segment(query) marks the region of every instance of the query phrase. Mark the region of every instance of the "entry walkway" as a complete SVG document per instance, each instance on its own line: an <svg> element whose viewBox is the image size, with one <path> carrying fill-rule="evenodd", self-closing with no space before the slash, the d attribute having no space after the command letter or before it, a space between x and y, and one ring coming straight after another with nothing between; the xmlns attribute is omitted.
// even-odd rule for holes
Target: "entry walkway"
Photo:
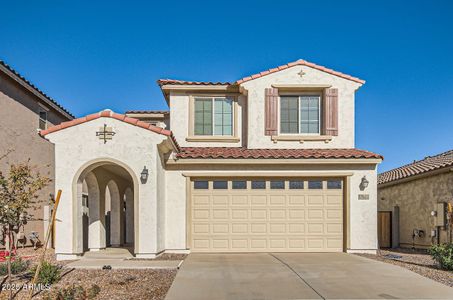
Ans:
<svg viewBox="0 0 453 300"><path fill-rule="evenodd" d="M105 267L113 269L177 269L182 262L178 260L153 260L149 259L145 260L134 259L132 254L126 248L108 248L104 250L85 253L82 258L73 262L67 264L67 267L78 269L101 269Z"/></svg>
<svg viewBox="0 0 453 300"><path fill-rule="evenodd" d="M397 266L345 253L285 253L271 254L262 253L258 254L191 254L186 258L173 283L167 295L166 300L183 300L272 299L428 299L453 299L453 289L405 269Z"/></svg>

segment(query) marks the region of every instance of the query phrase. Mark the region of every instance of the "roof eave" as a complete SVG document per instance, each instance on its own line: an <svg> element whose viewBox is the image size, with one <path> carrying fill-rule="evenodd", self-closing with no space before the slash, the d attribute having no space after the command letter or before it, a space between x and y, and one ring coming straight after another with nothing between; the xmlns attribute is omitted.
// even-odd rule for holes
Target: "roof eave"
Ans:
<svg viewBox="0 0 453 300"><path fill-rule="evenodd" d="M299 158L175 158L167 161L167 164L174 165L185 165L208 164L232 165L237 164L242 165L246 164L250 165L261 164L259 165L266 164L283 165L294 164L302 165L306 164L308 165L321 164L363 164L374 165L382 163L382 159L372 158L319 158L315 159Z"/></svg>
<svg viewBox="0 0 453 300"><path fill-rule="evenodd" d="M75 117L63 108L58 105L55 100L52 100L47 97L40 91L36 87L29 83L25 80L19 75L10 67L3 63L0 63L0 71L1 71L13 80L19 84L30 92L37 97L46 104L48 105L65 117L70 120L74 119Z"/></svg>
<svg viewBox="0 0 453 300"><path fill-rule="evenodd" d="M450 165L444 167L431 170L418 174L409 176L386 182L378 184L378 189L387 187L395 185L412 181L426 177L433 176L444 173L453 172L453 167Z"/></svg>

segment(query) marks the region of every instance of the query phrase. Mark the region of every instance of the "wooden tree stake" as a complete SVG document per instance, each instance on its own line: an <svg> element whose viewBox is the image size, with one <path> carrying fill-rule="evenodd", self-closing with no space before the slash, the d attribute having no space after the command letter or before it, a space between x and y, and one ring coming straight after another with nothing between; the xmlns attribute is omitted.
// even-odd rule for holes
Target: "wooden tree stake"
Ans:
<svg viewBox="0 0 453 300"><path fill-rule="evenodd" d="M31 287L29 290L29 299L32 299L34 290L34 286L38 277L41 267L45 257L47 247L55 221L56 217L56 213L60 199L62 191L63 190L58 190L58 191L55 203L53 209L51 219L51 221L48 226L43 247L43 253L42 253L32 281Z"/></svg>

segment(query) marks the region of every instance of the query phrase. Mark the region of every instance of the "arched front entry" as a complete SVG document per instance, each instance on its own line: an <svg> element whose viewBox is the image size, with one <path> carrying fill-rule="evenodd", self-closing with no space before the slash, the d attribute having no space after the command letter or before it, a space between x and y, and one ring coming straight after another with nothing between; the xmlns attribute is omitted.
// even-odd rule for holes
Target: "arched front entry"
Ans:
<svg viewBox="0 0 453 300"><path fill-rule="evenodd" d="M125 247L134 253L138 246L136 240L138 228L135 223L136 215L138 188L137 180L129 168L120 162L109 159L102 159L85 164L77 173L74 179L74 191L76 197L73 203L74 221L74 245L78 253L89 251L96 251L110 247Z"/></svg>

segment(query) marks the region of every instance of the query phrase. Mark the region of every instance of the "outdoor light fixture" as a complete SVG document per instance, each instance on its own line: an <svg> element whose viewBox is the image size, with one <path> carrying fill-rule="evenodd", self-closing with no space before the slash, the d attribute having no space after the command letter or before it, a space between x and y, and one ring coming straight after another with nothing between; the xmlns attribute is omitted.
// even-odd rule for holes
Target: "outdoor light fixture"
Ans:
<svg viewBox="0 0 453 300"><path fill-rule="evenodd" d="M149 173L147 168L146 167L145 165L141 173L141 181L142 183L146 183L146 182L148 178Z"/></svg>
<svg viewBox="0 0 453 300"><path fill-rule="evenodd" d="M363 190L367 188L369 184L369 182L366 178L366 176L363 176L361 180L360 187L361 190Z"/></svg>

